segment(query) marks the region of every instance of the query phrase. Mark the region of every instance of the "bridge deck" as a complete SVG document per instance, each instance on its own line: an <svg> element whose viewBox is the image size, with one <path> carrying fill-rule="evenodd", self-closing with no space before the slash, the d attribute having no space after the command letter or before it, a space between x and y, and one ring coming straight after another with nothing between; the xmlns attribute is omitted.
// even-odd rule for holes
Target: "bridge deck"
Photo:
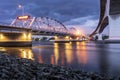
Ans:
<svg viewBox="0 0 120 80"><path fill-rule="evenodd" d="M26 28L21 28L10 26L8 26L0 25L0 30L26 30L24 31L28 30L27 31L32 29Z"/></svg>

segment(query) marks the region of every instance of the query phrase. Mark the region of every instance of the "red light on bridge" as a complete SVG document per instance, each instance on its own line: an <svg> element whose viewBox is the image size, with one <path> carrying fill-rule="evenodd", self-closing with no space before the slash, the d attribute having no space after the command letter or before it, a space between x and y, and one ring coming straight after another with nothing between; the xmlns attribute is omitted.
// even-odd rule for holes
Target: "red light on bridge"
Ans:
<svg viewBox="0 0 120 80"><path fill-rule="evenodd" d="M21 20L25 20L30 19L30 16L28 15L24 15L26 16L18 16L17 19Z"/></svg>

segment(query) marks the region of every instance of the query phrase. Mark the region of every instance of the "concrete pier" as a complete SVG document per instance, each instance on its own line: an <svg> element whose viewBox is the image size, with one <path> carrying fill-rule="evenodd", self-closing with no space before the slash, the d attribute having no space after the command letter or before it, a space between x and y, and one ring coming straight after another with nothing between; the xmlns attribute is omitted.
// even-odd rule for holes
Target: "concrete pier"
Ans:
<svg viewBox="0 0 120 80"><path fill-rule="evenodd" d="M32 38L31 35L32 37L31 33L31 29L19 28L12 27L0 26L0 47L17 47L15 46L22 47L28 47L32 46Z"/></svg>

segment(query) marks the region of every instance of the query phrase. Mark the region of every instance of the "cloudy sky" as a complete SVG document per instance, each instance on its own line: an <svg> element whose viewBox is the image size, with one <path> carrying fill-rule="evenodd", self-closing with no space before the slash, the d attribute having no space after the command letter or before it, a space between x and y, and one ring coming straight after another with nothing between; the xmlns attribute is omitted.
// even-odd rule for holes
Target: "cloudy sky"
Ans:
<svg viewBox="0 0 120 80"><path fill-rule="evenodd" d="M71 26L79 28L83 30L85 31L83 32L87 32L89 33L95 29L98 23L99 15L99 0L1 0L0 5L0 23L10 23L14 18L22 13L22 12L18 7L19 4L23 5L25 10L25 14L30 14L32 16L38 17L43 16L47 16L58 20L63 23L66 27L71 27Z"/></svg>

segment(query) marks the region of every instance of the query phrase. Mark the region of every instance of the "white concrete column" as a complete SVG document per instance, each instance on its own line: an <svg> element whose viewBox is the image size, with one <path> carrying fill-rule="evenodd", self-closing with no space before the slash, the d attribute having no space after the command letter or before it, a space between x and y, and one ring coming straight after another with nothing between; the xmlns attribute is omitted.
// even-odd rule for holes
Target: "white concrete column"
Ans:
<svg viewBox="0 0 120 80"><path fill-rule="evenodd" d="M109 39L112 40L120 40L120 14L116 15L109 15Z"/></svg>
<svg viewBox="0 0 120 80"><path fill-rule="evenodd" d="M102 34L98 34L98 40L102 40Z"/></svg>

